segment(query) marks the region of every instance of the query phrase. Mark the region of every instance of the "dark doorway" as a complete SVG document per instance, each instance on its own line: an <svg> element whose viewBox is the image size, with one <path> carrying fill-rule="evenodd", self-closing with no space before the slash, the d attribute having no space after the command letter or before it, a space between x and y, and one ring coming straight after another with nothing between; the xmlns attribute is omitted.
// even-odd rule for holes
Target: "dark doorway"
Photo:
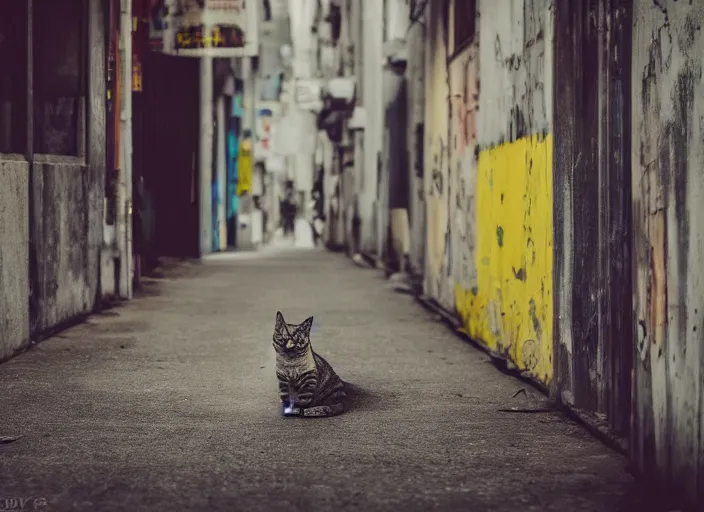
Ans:
<svg viewBox="0 0 704 512"><path fill-rule="evenodd" d="M152 198L154 210L154 252L161 256L184 257L198 257L200 252L199 243L199 186L198 179L199 153L199 84L200 68L198 59L170 56L155 52L145 52L142 102L140 106L142 114L140 132L141 138L140 153L142 160L141 170L144 181L144 187Z"/></svg>

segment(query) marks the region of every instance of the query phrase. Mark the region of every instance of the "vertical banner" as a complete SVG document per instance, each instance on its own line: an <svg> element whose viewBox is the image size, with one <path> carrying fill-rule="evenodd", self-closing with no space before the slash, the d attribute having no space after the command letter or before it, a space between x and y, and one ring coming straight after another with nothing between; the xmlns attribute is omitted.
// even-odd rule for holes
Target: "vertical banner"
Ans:
<svg viewBox="0 0 704 512"><path fill-rule="evenodd" d="M132 61L132 92L142 92L142 80L143 76L142 71L142 65L141 61L140 56L133 46Z"/></svg>
<svg viewBox="0 0 704 512"><path fill-rule="evenodd" d="M251 191L252 187L253 163L252 146L252 142L251 138L244 138L241 143L240 148L238 171L237 195L241 196L246 193Z"/></svg>
<svg viewBox="0 0 704 512"><path fill-rule="evenodd" d="M280 112L280 104L277 102L258 102L256 110L255 152L256 161L260 162L264 161L272 155L273 142L276 135L275 130L275 123L279 116Z"/></svg>
<svg viewBox="0 0 704 512"><path fill-rule="evenodd" d="M167 19L163 33L163 52L179 56L198 57L206 56L227 58L236 57L249 57L258 55L258 1L254 0L164 0L167 12Z"/></svg>

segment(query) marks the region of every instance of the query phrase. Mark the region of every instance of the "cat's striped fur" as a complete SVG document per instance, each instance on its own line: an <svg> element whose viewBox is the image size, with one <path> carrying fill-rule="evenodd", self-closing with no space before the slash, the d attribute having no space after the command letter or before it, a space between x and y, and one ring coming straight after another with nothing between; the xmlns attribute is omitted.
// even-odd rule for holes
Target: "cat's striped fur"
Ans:
<svg viewBox="0 0 704 512"><path fill-rule="evenodd" d="M276 374L279 385L279 392L285 416L307 416L322 417L338 415L345 411L346 392L344 383L326 360L313 351L310 341L310 332L314 317L310 317L300 324L287 324L281 312L277 312L273 340L276 353Z"/></svg>

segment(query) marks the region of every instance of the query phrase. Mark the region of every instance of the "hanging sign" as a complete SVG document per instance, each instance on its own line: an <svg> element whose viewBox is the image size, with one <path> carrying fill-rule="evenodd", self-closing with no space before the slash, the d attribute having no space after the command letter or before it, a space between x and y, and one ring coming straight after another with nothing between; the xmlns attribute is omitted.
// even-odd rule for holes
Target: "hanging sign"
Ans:
<svg viewBox="0 0 704 512"><path fill-rule="evenodd" d="M240 148L238 168L238 178L237 195L240 196L252 190L253 161L252 148L252 141L250 138L246 138L241 141Z"/></svg>
<svg viewBox="0 0 704 512"><path fill-rule="evenodd" d="M258 2L254 0L164 0L168 10L167 19L163 34L163 52L177 56L200 57L206 56L226 58L237 57L249 57L258 55Z"/></svg>
<svg viewBox="0 0 704 512"><path fill-rule="evenodd" d="M142 92L142 76L143 78L142 70L142 66L140 61L138 55L133 53L132 58L132 88L133 92Z"/></svg>

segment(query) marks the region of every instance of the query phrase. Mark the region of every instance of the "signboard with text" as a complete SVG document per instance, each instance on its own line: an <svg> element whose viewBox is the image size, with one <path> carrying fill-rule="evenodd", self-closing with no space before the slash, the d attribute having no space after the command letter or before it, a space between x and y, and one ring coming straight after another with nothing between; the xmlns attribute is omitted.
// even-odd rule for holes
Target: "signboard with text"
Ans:
<svg viewBox="0 0 704 512"><path fill-rule="evenodd" d="M206 56L227 58L256 56L258 52L258 2L254 0L163 0L167 11L163 32L163 53L181 56L200 57Z"/></svg>
<svg viewBox="0 0 704 512"><path fill-rule="evenodd" d="M258 102L256 110L255 152L256 162L264 161L272 154L273 142L275 135L275 123L279 116L280 106L279 102Z"/></svg>

